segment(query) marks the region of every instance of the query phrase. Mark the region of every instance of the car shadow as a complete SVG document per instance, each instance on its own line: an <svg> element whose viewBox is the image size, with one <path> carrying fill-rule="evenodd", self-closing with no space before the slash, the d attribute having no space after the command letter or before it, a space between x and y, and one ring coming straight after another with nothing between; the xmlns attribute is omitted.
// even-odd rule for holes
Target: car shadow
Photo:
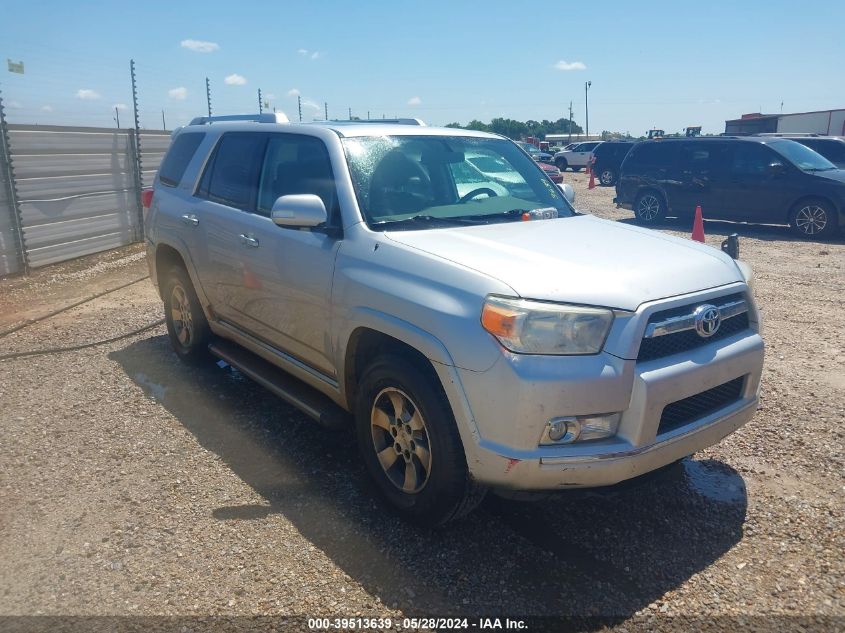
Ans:
<svg viewBox="0 0 845 633"><path fill-rule="evenodd" d="M706 235L718 235L726 237L736 232L739 237L746 237L766 241L787 241L814 242L821 245L828 244L845 244L845 231L841 231L838 235L823 239L797 236L788 225L756 224L704 219L704 225ZM660 222L646 227L658 230L678 231L691 233L693 226L692 218L667 218ZM633 216L616 220L619 222L636 226L643 226Z"/></svg>
<svg viewBox="0 0 845 633"><path fill-rule="evenodd" d="M210 363L193 369L176 361L165 335L137 341L109 355L144 392L177 420L206 449L219 456L238 477L254 489L267 503L204 508L208 515L220 521L260 521L277 512L293 523L299 532L372 595L409 615L474 615L597 616L622 620L641 610L718 559L741 539L747 499L744 482L737 472L721 462L684 460L660 473L609 489L555 494L541 502L525 503L490 496L479 509L462 521L440 530L419 529L392 516L376 499L357 456L352 432L328 432L232 369Z"/></svg>

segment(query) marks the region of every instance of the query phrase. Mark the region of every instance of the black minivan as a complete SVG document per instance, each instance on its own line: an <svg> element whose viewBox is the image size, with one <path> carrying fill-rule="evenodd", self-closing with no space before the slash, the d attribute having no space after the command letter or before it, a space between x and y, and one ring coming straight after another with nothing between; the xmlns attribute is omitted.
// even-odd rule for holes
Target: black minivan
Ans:
<svg viewBox="0 0 845 633"><path fill-rule="evenodd" d="M703 137L691 139L659 139L640 142L632 148L622 164L614 201L620 206L633 210L640 224L653 224L665 217L692 218L697 205L701 205L705 219L722 219L761 223L788 224L801 236L828 237L845 225L845 173L816 152L797 142L783 138L749 137Z"/></svg>

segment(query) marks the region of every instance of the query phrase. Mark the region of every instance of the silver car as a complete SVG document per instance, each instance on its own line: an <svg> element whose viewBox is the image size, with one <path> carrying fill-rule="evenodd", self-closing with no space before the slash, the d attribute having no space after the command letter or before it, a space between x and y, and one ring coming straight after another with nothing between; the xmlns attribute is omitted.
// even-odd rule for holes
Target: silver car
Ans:
<svg viewBox="0 0 845 633"><path fill-rule="evenodd" d="M419 126L416 121L292 124L280 117L263 115L232 121L202 118L176 132L156 179L147 217L147 251L151 275L163 299L169 335L177 356L192 363L218 356L333 430L353 426L364 465L384 498L400 514L419 523L441 524L471 511L488 489L543 490L610 485L652 471L714 444L752 418L757 406L764 349L749 267L708 246L577 212L570 203L571 188L555 186L536 163L511 141L493 134ZM489 186L467 159L483 155L507 167L509 177Z"/></svg>

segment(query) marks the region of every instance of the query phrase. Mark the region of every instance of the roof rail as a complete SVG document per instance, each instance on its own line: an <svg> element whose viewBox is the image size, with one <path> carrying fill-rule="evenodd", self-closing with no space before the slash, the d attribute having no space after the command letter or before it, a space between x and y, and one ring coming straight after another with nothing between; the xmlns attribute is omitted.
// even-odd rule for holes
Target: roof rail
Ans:
<svg viewBox="0 0 845 633"><path fill-rule="evenodd" d="M417 118L385 118L381 119L363 119L341 120L314 121L314 123L350 124L374 124L378 123L387 124L410 125L415 126L426 126L426 123Z"/></svg>
<svg viewBox="0 0 845 633"><path fill-rule="evenodd" d="M755 136L768 137L782 137L786 138L793 137L820 137L825 135L817 133L756 133Z"/></svg>
<svg viewBox="0 0 845 633"><path fill-rule="evenodd" d="M190 121L189 125L201 125L219 122L233 122L240 121L264 123L289 123L288 117L283 112L276 112L274 113L246 114L237 115L209 116L196 117Z"/></svg>

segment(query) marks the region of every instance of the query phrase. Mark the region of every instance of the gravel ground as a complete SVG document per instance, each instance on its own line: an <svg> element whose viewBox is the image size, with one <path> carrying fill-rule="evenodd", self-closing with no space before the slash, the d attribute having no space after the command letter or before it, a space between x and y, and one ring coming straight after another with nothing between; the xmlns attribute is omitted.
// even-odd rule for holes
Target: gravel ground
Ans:
<svg viewBox="0 0 845 633"><path fill-rule="evenodd" d="M657 476L612 489L566 494L530 504L491 497L465 521L438 532L415 529L388 515L374 499L348 433L328 433L235 372L212 365L195 370L180 364L170 352L163 325L101 347L0 361L0 615L183 615L429 616L452 614L613 616L616 629L681 630L680 615L697 616L696 626L726 627L726 616L746 616L753 625L773 630L795 625L820 630L845 627L844 415L845 411L845 243L794 241L785 227L753 227L707 222L708 243L716 246L728 232L740 232L743 258L755 268L767 346L763 406L751 423L721 443ZM40 270L30 277L0 281L0 330L141 277L145 270L139 246ZM161 302L147 279L0 338L0 354L74 345L119 335L161 319ZM584 174L566 174L577 190L579 207L611 220L630 221L632 213L612 207L613 188L587 189ZM660 229L687 235L689 227L675 224Z"/></svg>

